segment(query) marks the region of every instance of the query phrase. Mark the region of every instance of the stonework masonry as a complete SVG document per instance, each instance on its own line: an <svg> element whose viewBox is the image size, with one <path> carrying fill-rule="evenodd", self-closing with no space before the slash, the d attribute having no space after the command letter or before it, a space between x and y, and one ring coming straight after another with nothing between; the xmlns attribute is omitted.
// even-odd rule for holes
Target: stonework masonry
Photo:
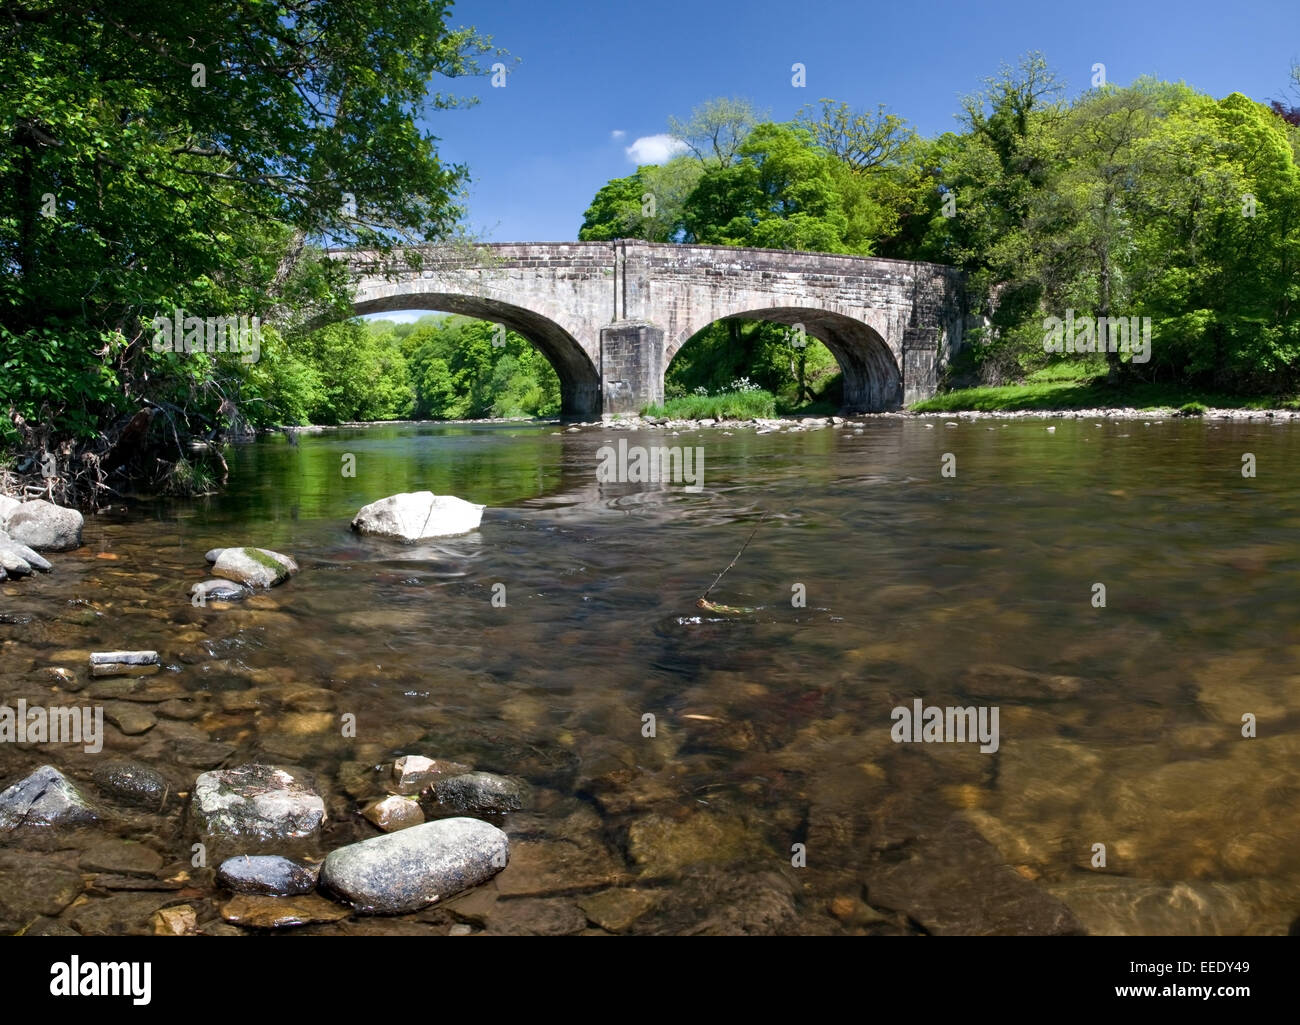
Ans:
<svg viewBox="0 0 1300 1025"><path fill-rule="evenodd" d="M438 310L498 322L530 339L550 360L560 379L564 415L587 418L604 413L638 412L645 405L663 403L664 371L684 342L713 322L732 316L796 326L826 344L843 369L845 411L886 411L934 394L943 366L962 344L964 282L956 268L927 263L786 251L650 243L622 239L614 242L500 243L466 249L428 250L420 267L408 266L400 253L385 264L374 253L336 251L330 255L347 260L356 284L354 308L360 314L402 309Z"/></svg>

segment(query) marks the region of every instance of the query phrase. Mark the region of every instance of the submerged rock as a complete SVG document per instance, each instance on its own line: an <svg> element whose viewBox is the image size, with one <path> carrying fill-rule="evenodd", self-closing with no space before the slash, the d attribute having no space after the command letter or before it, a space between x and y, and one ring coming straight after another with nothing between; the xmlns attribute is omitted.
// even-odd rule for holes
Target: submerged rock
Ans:
<svg viewBox="0 0 1300 1025"><path fill-rule="evenodd" d="M75 867L47 854L14 850L0 850L0 934L9 935L27 927L40 915L56 916L85 890L85 881ZM25 935L32 935L29 927Z"/></svg>
<svg viewBox="0 0 1300 1025"><path fill-rule="evenodd" d="M391 795L369 805L363 812L364 817L386 833L390 833L424 823L424 815L417 801L407 797Z"/></svg>
<svg viewBox="0 0 1300 1025"><path fill-rule="evenodd" d="M101 766L95 770L92 779L102 791L121 802L157 809L161 807L169 790L166 780L157 772L146 766L130 762L115 762Z"/></svg>
<svg viewBox="0 0 1300 1025"><path fill-rule="evenodd" d="M1038 672L1008 665L988 664L976 664L966 668L960 679L960 688L969 695L990 700L1060 700L1073 697L1084 691L1085 681L1076 677Z"/></svg>
<svg viewBox="0 0 1300 1025"><path fill-rule="evenodd" d="M500 902L488 920L487 934L520 936L577 935L587 926L587 916L569 900L554 898L536 899L524 898Z"/></svg>
<svg viewBox="0 0 1300 1025"><path fill-rule="evenodd" d="M258 928L279 928L296 926L319 922L334 922L349 916L349 910L315 895L288 897L274 897L241 894L233 898L221 908L222 917L228 922L242 926Z"/></svg>
<svg viewBox="0 0 1300 1025"><path fill-rule="evenodd" d="M194 584L191 588L191 596L199 596L199 602L214 601L238 601L248 596L250 592L243 586L228 580L214 578L203 582Z"/></svg>
<svg viewBox="0 0 1300 1025"><path fill-rule="evenodd" d="M661 878L676 875L686 866L698 863L724 863L762 857L765 852L761 838L752 833L740 817L732 815L719 815L697 810L683 820L657 813L646 815L633 822L629 829L627 846L630 860L639 867L646 878Z"/></svg>
<svg viewBox="0 0 1300 1025"><path fill-rule="evenodd" d="M0 531L0 552L7 550L12 555L17 557L30 566L31 569L43 572L50 572L53 568L51 563L34 550L26 545L10 539Z"/></svg>
<svg viewBox="0 0 1300 1025"><path fill-rule="evenodd" d="M38 554L26 546L0 537L0 570L4 571L11 577L18 577L30 575L36 570L47 571L51 570L51 565Z"/></svg>
<svg viewBox="0 0 1300 1025"><path fill-rule="evenodd" d="M659 902L657 894L630 888L614 888L579 898L576 902L591 923L610 932L619 933L625 930Z"/></svg>
<svg viewBox="0 0 1300 1025"><path fill-rule="evenodd" d="M393 914L415 911L484 882L505 867L509 854L509 842L505 833L484 821L468 818L452 818L415 826L331 851L321 868L321 886L351 903L359 912Z"/></svg>
<svg viewBox="0 0 1300 1025"><path fill-rule="evenodd" d="M192 905L186 904L162 909L155 913L152 922L154 935L163 936L194 935L197 931L197 911Z"/></svg>
<svg viewBox="0 0 1300 1025"><path fill-rule="evenodd" d="M499 813L518 810L523 807L528 798L528 787L521 782L485 772L470 772L436 781L425 793L443 807L461 811L473 811Z"/></svg>
<svg viewBox="0 0 1300 1025"><path fill-rule="evenodd" d="M398 795L414 795L426 786L441 778L465 774L472 771L472 767L459 763L416 755L410 755L397 758L393 764L392 777L393 789Z"/></svg>
<svg viewBox="0 0 1300 1025"><path fill-rule="evenodd" d="M39 551L70 551L81 547L84 520L81 513L39 499L23 503L9 514L4 523L5 532L14 540Z"/></svg>
<svg viewBox="0 0 1300 1025"><path fill-rule="evenodd" d="M403 493L388 497L363 507L351 523L352 529L361 533L410 541L417 541L429 538L467 533L479 527L484 506L470 503L453 496L437 496L427 491L412 493Z"/></svg>
<svg viewBox="0 0 1300 1025"><path fill-rule="evenodd" d="M141 844L117 839L108 839L100 842L82 854L78 866L85 871L127 876L153 876L163 867L163 858L155 851Z"/></svg>
<svg viewBox="0 0 1300 1025"><path fill-rule="evenodd" d="M261 764L247 764L233 768L202 773L193 788L192 809L198 831L206 838L242 839L262 843L278 840L311 838L318 835L326 814L323 800L308 783L282 768Z"/></svg>
<svg viewBox="0 0 1300 1025"><path fill-rule="evenodd" d="M130 736L142 734L153 728L158 722L153 713L140 705L127 702L115 702L104 706L104 718L115 726L124 734Z"/></svg>
<svg viewBox="0 0 1300 1025"><path fill-rule="evenodd" d="M217 879L220 884L236 893L276 896L292 896L309 893L315 888L318 871L281 856L269 855L240 855L223 861L218 869Z"/></svg>
<svg viewBox="0 0 1300 1025"><path fill-rule="evenodd" d="M86 800L66 777L52 766L45 765L0 793L0 830L8 831L24 827L62 826L89 823L97 820L97 816Z"/></svg>

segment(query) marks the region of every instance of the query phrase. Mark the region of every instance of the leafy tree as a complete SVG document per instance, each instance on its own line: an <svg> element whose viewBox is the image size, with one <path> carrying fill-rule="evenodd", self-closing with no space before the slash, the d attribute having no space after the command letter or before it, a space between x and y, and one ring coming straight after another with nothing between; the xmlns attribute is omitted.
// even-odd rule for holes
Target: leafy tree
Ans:
<svg viewBox="0 0 1300 1025"><path fill-rule="evenodd" d="M474 73L490 42L473 31L448 28L448 0L300 0L296 3L138 0L123 5L81 0L13 0L0 18L0 218L0 326L16 358L5 374L11 423L38 419L54 432L89 438L146 404L165 411L178 455L187 426L204 431L247 375L239 366L224 368L205 355L152 352L149 321L180 308L198 317L236 313L291 319L296 310L344 309L346 293L338 266L320 258L317 243L326 239L383 248L398 240L439 240L453 233L467 171L438 160L435 137L419 127L425 113L467 103L429 83ZM65 350L56 366L45 357L52 332Z"/></svg>
<svg viewBox="0 0 1300 1025"><path fill-rule="evenodd" d="M669 133L684 143L699 163L707 167L728 167L738 159L741 148L752 129L767 116L755 109L749 101L738 98L714 98L695 108L685 121L670 116L668 123Z"/></svg>

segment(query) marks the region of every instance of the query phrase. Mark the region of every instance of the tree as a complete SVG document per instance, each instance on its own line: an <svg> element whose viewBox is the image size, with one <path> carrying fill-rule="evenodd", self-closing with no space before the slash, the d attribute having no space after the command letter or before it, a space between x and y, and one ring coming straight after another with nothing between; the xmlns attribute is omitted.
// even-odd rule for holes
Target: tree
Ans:
<svg viewBox="0 0 1300 1025"><path fill-rule="evenodd" d="M684 206L683 221L687 237L697 242L830 252L849 251L844 239L850 224L834 174L834 159L814 144L809 130L801 126L766 123L755 127L739 150L740 161L706 170Z"/></svg>
<svg viewBox="0 0 1300 1025"><path fill-rule="evenodd" d="M636 238L654 242L678 241L681 234L684 204L704 173L704 167L692 157L680 156L662 165L644 165L632 176L612 180L599 190L586 212L578 236L580 240L600 241L624 238Z"/></svg>
<svg viewBox="0 0 1300 1025"><path fill-rule="evenodd" d="M766 115L756 110L748 100L736 98L717 98L709 100L692 110L690 117L684 121L670 116L668 123L669 133L684 143L699 162L706 166L728 167L738 158L740 149L750 132Z"/></svg>
<svg viewBox="0 0 1300 1025"><path fill-rule="evenodd" d="M823 97L819 113L806 106L800 112L798 121L809 129L816 144L837 158L853 171L867 172L897 163L916 134L901 117L887 112L883 104L873 113L852 110L847 103L837 103Z"/></svg>
<svg viewBox="0 0 1300 1025"><path fill-rule="evenodd" d="M287 314L297 307L342 308L347 296L337 266L320 259L318 243L327 239L387 249L397 240L435 241L454 231L467 170L438 160L435 137L419 126L424 114L470 102L431 88L430 81L473 74L491 44L471 30L448 29L448 0L299 0L295 4L144 0L122 5L79 0L14 0L0 16L0 206L0 325L19 361L2 375L23 385L4 395L17 415L91 438L120 413L132 414L144 400L175 405L171 425L210 421L227 396L219 379L238 380L204 356L158 355L149 348L151 317L182 308L192 315ZM52 331L65 341L67 359L57 374L49 371L37 340Z"/></svg>
<svg viewBox="0 0 1300 1025"><path fill-rule="evenodd" d="M1154 320L1153 368L1171 371L1181 379L1260 391L1278 391L1294 387L1300 351L1300 279L1300 181L1295 132L1261 105L1236 92L1219 101L1197 94L1159 122L1144 146L1147 171L1141 196L1137 292L1139 305Z"/></svg>

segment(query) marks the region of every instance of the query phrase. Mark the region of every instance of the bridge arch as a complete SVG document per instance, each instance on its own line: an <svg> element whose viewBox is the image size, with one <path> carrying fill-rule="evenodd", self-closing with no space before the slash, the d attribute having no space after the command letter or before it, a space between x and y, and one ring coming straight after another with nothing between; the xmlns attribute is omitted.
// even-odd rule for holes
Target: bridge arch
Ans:
<svg viewBox="0 0 1300 1025"><path fill-rule="evenodd" d="M494 298L447 292L410 291L354 301L353 308L357 316L399 310L424 310L462 315L476 319L499 323L527 339L542 352L554 369L560 382L562 416L588 418L599 415L601 390L599 372L582 345L571 333L551 318L535 311Z"/></svg>
<svg viewBox="0 0 1300 1025"><path fill-rule="evenodd" d="M801 325L808 335L821 341L836 359L843 375L843 410L850 412L878 412L900 407L903 399L902 372L894 353L879 331L861 320L840 312L803 306L783 305L743 310L717 317L709 323L684 329L673 339L665 340L664 364L665 369L684 344L710 324L729 319L764 321L788 326Z"/></svg>

